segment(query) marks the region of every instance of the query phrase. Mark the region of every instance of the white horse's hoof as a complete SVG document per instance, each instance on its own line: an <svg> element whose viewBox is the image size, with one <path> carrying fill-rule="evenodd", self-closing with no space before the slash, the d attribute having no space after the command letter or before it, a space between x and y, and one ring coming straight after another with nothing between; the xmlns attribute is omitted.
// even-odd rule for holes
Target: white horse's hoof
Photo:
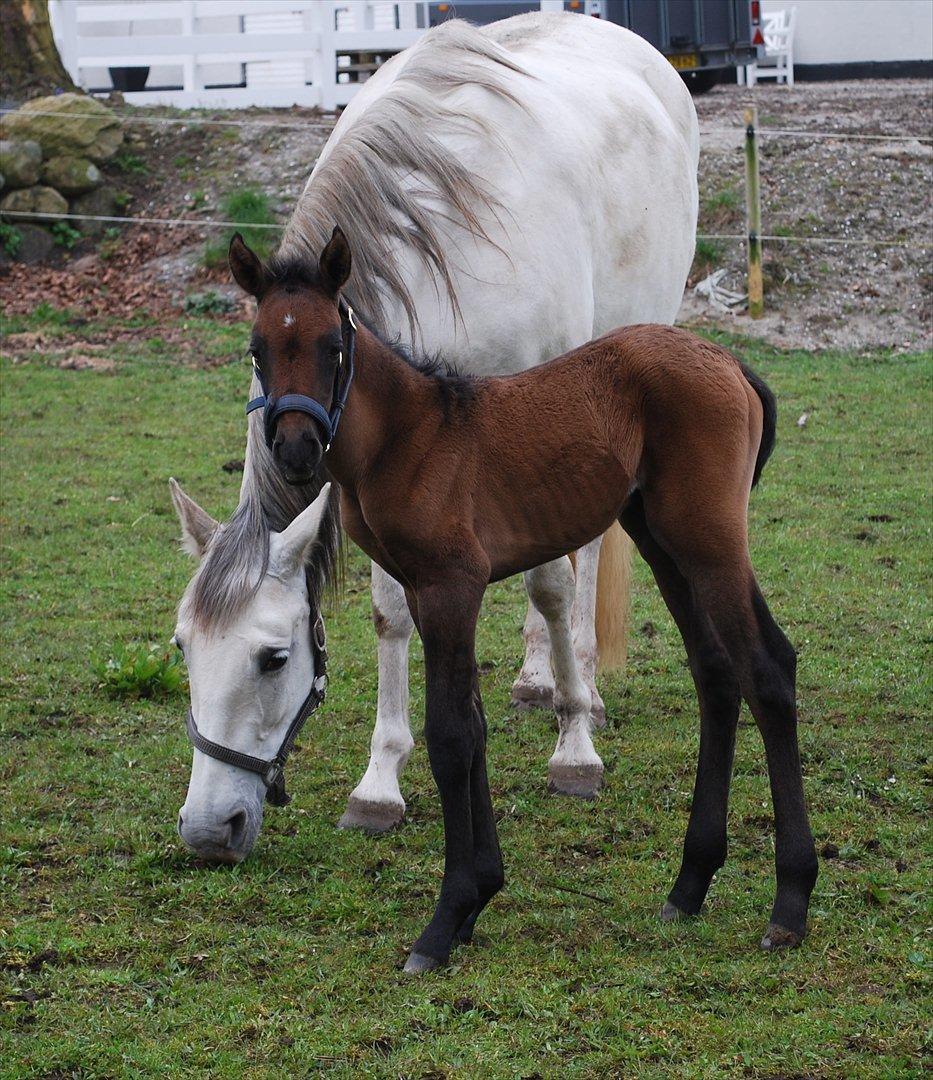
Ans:
<svg viewBox="0 0 933 1080"><path fill-rule="evenodd" d="M414 952L409 955L404 967L404 973L411 975L420 975L437 969L442 966L441 962L435 958Z"/></svg>
<svg viewBox="0 0 933 1080"><path fill-rule="evenodd" d="M548 772L548 790L553 793L566 794L585 799L594 799L602 784L604 766L600 763L594 763L574 765L556 764L551 763Z"/></svg>
<svg viewBox="0 0 933 1080"><path fill-rule="evenodd" d="M351 795L348 800L347 808L337 825L342 829L359 829L368 833L378 834L387 832L397 827L404 819L405 811L405 803L378 803L360 799Z"/></svg>
<svg viewBox="0 0 933 1080"><path fill-rule="evenodd" d="M550 710L553 706L553 687L549 687L517 682L512 687L510 707L519 710L542 709Z"/></svg>

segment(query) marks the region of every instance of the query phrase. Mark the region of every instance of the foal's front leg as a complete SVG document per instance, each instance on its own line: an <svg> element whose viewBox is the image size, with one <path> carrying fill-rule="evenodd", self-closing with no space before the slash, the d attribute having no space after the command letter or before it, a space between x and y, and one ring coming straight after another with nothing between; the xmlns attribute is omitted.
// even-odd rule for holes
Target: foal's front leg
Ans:
<svg viewBox="0 0 933 1080"><path fill-rule="evenodd" d="M477 913L502 885L501 859L485 770L485 734L475 692L475 627L485 583L449 579L443 584L419 588L417 596L418 625L424 644L426 676L426 708L425 737L432 771L439 790L444 821L445 861L443 882L433 918L414 945L404 970L416 974L444 965L461 928L468 938Z"/></svg>
<svg viewBox="0 0 933 1080"><path fill-rule="evenodd" d="M404 816L406 806L399 787L399 777L407 762L414 745L410 730L409 711L408 650L413 624L402 585L374 563L372 567L373 620L378 640L378 694L376 722L371 741L371 756L366 772L349 797L347 808L339 823L340 828L359 828L369 832L384 832L399 824Z"/></svg>

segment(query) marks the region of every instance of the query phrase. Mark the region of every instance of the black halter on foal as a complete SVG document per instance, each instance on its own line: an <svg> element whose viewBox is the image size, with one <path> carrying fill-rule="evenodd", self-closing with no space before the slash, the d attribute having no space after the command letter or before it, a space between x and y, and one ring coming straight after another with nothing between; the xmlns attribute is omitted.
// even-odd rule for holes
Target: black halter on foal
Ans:
<svg viewBox="0 0 933 1080"><path fill-rule="evenodd" d="M273 806L287 805L291 800L285 789L284 770L287 759L304 724L325 699L327 682L326 669L327 654L323 622L319 615L311 634L314 671L314 676L311 689L289 726L277 752L271 760L254 757L214 742L201 735L195 722L192 709L188 707L187 732L192 745L205 755L235 767L259 774L266 787L266 799Z"/></svg>
<svg viewBox="0 0 933 1080"><path fill-rule="evenodd" d="M352 308L341 297L337 306L341 317L341 331L344 348L341 352L335 375L333 397L329 413L317 400L301 394L287 394L277 398L269 396L260 368L254 363L254 370L263 390L263 394L249 401L246 407L247 415L259 408L264 408L264 429L267 446L272 449L276 422L283 413L291 411L303 412L311 416L320 424L325 434L324 453L328 450L336 434L354 375L354 361L357 326ZM341 386L341 378L344 368L344 352L346 356L346 375Z"/></svg>

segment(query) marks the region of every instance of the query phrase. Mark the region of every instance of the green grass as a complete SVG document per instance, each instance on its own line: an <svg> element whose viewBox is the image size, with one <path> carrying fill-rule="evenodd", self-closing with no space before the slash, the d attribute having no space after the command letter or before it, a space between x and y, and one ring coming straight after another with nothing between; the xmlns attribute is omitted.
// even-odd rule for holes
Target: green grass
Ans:
<svg viewBox="0 0 933 1080"><path fill-rule="evenodd" d="M713 214L723 211L735 211L742 206L744 199L742 191L736 187L729 187L720 189L703 199L704 212Z"/></svg>
<svg viewBox="0 0 933 1080"><path fill-rule="evenodd" d="M725 250L724 245L722 241L701 238L697 239L692 271L691 272L694 276L701 271L709 273L721 263Z"/></svg>
<svg viewBox="0 0 933 1080"><path fill-rule="evenodd" d="M115 345L113 373L62 370L33 352L26 362L3 361L3 608L0 862L1 1077L747 1077L892 1078L918 1075L930 1042L929 745L930 357L781 353L756 345L741 350L777 391L781 412L778 448L752 501L753 556L771 607L799 650L800 735L813 825L822 858L808 940L792 954L758 952L773 891L771 810L760 739L743 715L730 817L731 854L698 921L663 927L655 916L677 870L697 751L696 703L676 632L642 564L635 570L629 674L602 680L611 724L596 740L608 768L606 789L593 804L547 796L543 777L556 734L549 714L508 712L508 690L520 664L524 597L516 580L489 589L478 638L490 732L490 773L509 883L480 923L478 944L458 951L449 970L412 982L400 973L405 951L428 917L442 869L442 822L421 739L424 672L413 648L413 714L418 746L402 782L410 817L397 833L377 839L333 828L367 760L376 686L366 564L352 553L345 595L328 620L332 681L327 703L306 731L290 772L293 805L269 812L256 851L237 869L199 869L182 849L173 829L190 765L182 699L118 701L100 687L93 660L117 641L167 641L191 565L180 551L165 478L173 473L211 513L228 514L240 482L220 465L242 454L246 362L197 370L141 339ZM215 354L247 330L215 326ZM208 348L211 324L188 317Z"/></svg>
<svg viewBox="0 0 933 1080"><path fill-rule="evenodd" d="M247 243L261 258L265 258L275 250L279 236L278 230L255 227L278 224L269 203L267 195L254 189L239 189L226 195L220 205L220 220L234 223L236 227L228 229L206 244L202 260L207 267L214 267L226 263L230 240L236 231L240 232Z"/></svg>

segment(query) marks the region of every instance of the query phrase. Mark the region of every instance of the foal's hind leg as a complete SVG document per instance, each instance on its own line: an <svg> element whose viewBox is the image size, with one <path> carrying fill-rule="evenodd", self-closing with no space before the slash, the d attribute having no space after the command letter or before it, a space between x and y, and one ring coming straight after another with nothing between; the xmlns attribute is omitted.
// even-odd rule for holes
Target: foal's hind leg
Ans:
<svg viewBox="0 0 933 1080"><path fill-rule="evenodd" d="M818 865L806 808L797 734L796 683L796 653L775 622L760 591L747 556L744 565L732 565L698 574L695 580L696 591L734 663L743 693L761 733L766 751L775 820L775 857L777 890L770 923L760 945L766 949L798 945L805 935L809 898L817 879Z"/></svg>
<svg viewBox="0 0 933 1080"><path fill-rule="evenodd" d="M574 575L568 559L562 559L539 566L525 574L526 586L533 603L543 616L547 625L555 685L554 704L559 726L559 735L556 749L549 763L548 786L553 791L589 798L593 797L602 783L603 765L593 746L590 733L591 693L579 671L572 636L572 608L574 592Z"/></svg>
<svg viewBox="0 0 933 1080"><path fill-rule="evenodd" d="M696 607L690 586L668 554L659 545L646 525L641 497L637 492L620 520L652 570L663 597L682 634L699 701L701 734L694 793L684 845L681 869L661 913L665 921L699 912L714 874L724 864L727 851L727 807L734 752L735 735L741 700L739 685L730 660L707 615Z"/></svg>
<svg viewBox="0 0 933 1080"><path fill-rule="evenodd" d="M758 725L765 746L775 818L775 855L777 890L770 924L761 944L767 949L799 944L805 933L809 898L817 877L818 865L806 810L797 736L796 688L796 656L792 646L775 622L759 590L748 555L743 519L737 524L734 503L710 486L703 520L681 514L672 508L690 504L690 498L668 494L669 513L663 504L647 509L647 524L660 545L669 552L691 586L697 607L706 613L731 660L743 695Z"/></svg>
<svg viewBox="0 0 933 1080"><path fill-rule="evenodd" d="M399 824L404 817L405 805L399 786L399 777L407 762L413 747L409 717L408 650L413 624L402 586L374 563L372 567L373 618L378 640L378 696L376 722L372 737L370 760L364 776L349 797L347 808L339 823L340 828L359 828L369 832L384 832Z"/></svg>

